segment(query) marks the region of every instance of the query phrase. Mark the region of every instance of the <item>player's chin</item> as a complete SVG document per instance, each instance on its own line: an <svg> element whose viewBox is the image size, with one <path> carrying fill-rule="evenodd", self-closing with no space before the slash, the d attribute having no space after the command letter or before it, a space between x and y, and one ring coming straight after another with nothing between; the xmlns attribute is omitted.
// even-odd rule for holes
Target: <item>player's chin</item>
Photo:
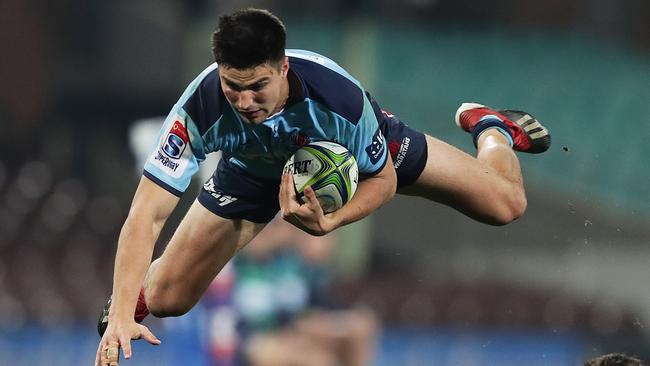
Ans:
<svg viewBox="0 0 650 366"><path fill-rule="evenodd" d="M242 117L247 121L254 124L260 123L264 121L267 117L267 113L262 109L259 110L254 112L244 113L246 112L239 112Z"/></svg>

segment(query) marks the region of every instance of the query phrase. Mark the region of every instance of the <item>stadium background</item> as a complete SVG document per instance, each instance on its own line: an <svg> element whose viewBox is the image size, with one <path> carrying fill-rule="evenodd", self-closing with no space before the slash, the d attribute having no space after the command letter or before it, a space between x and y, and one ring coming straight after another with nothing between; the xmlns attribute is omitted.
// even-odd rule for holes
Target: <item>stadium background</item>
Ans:
<svg viewBox="0 0 650 366"><path fill-rule="evenodd" d="M528 109L548 125L554 140L550 151L540 156L521 156L530 199L527 215L512 225L495 229L476 223L449 209L421 200L399 197L358 225L342 230L334 262L336 280L332 292L345 301L363 301L377 311L384 324L376 365L458 364L463 365L574 365L592 355L621 350L650 360L650 292L647 285L650 278L650 173L648 166L650 123L650 3L644 0L518 1L514 0L268 1L246 3L272 10L287 22L289 47L310 49L330 56L359 78L384 106L411 125L472 152L470 139L453 125L453 113L461 101ZM94 328L97 313L110 292L115 241L137 182L139 168L129 147L129 131L135 120L165 115L190 80L210 62L209 36L219 13L242 6L242 2L122 0L109 2L4 0L0 5L0 81L0 365L90 364L98 341ZM138 343L132 365L202 364L200 313L175 320L150 323L165 344L157 349Z"/></svg>

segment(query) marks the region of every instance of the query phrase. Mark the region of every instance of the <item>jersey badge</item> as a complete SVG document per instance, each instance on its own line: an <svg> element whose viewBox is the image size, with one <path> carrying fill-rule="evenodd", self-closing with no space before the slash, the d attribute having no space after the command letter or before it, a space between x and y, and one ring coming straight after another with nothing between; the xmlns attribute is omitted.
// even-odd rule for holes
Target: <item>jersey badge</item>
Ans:
<svg viewBox="0 0 650 366"><path fill-rule="evenodd" d="M182 155L189 141L188 134L185 126L177 119L172 126L170 130L165 139L164 144L162 147L162 151L169 157L173 159L179 159Z"/></svg>

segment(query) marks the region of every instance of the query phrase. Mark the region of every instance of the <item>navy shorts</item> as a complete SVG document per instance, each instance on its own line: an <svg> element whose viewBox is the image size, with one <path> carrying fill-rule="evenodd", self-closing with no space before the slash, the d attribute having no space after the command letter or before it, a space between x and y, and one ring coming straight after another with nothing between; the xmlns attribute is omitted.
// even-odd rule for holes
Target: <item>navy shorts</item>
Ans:
<svg viewBox="0 0 650 366"><path fill-rule="evenodd" d="M272 220L279 210L279 202L278 198L280 179L264 179L252 176L239 167L230 163L224 158L219 161L217 168L213 174L203 186L197 200L210 211L221 217L229 219L243 219L257 223L266 223Z"/></svg>
<svg viewBox="0 0 650 366"><path fill-rule="evenodd" d="M211 178L205 183L198 197L199 202L210 211L221 217L231 219L243 219L257 223L266 223L272 220L279 210L278 196L280 179L264 179L252 176L237 166L222 158ZM420 175L426 163L427 157L427 146L424 134L409 127L393 115L381 109L373 98L367 93L379 122L381 131L385 138L397 173L397 187L400 188L413 183Z"/></svg>
<svg viewBox="0 0 650 366"><path fill-rule="evenodd" d="M370 101L380 126L380 129L387 142L388 147L397 175L397 188L405 187L415 182L422 172L425 166L427 159L427 147L426 138L424 134L409 127L398 118L392 114L380 108L374 98L369 93L365 93Z"/></svg>

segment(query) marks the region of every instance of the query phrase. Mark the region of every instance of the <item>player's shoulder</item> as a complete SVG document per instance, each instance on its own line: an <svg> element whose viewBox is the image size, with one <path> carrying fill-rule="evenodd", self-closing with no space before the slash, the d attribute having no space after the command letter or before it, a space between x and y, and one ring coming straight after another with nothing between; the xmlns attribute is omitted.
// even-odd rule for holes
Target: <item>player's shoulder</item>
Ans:
<svg viewBox="0 0 650 366"><path fill-rule="evenodd" d="M323 55L310 51L298 49L287 49L286 54L292 67L297 68L306 73L305 76L318 76L321 74L331 75L333 73L340 77L334 79L344 79L360 88L361 88L361 83L357 80L347 71L337 63L331 59Z"/></svg>
<svg viewBox="0 0 650 366"><path fill-rule="evenodd" d="M218 63L213 63L206 68L190 83L185 92L179 101L179 103L198 128L202 134L206 131L222 116L224 109L225 98L222 91L218 72Z"/></svg>
<svg viewBox="0 0 650 366"><path fill-rule="evenodd" d="M364 92L361 84L344 69L334 61L320 54L306 50L288 49L285 54L289 59L290 68L295 73L302 83L304 91L306 97L317 102L351 122L356 123L362 116L364 105Z"/></svg>

